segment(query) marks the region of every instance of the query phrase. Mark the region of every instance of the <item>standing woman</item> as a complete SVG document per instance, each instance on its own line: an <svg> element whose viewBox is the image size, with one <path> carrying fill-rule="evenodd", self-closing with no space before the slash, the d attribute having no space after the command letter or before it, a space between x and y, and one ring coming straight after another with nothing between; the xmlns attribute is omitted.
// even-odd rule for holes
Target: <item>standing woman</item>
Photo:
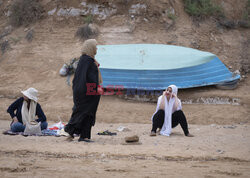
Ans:
<svg viewBox="0 0 250 178"><path fill-rule="evenodd" d="M74 104L72 113L71 118L68 123L65 127L65 131L69 134L68 141L73 140L75 134L80 134L80 138L77 140L80 141L91 142L91 127L95 125L96 113L100 98L100 94L97 94L102 92L102 89L98 87L102 82L100 72L98 68L99 64L95 59L95 56L97 52L97 41L94 39L90 39L85 41L83 45L82 56L81 56L77 67L75 73L73 81L73 100ZM96 86L94 89L96 94L92 94L88 93L87 85L89 84Z"/></svg>
<svg viewBox="0 0 250 178"><path fill-rule="evenodd" d="M163 93L158 99L156 111L153 116L152 119L153 123L152 124L152 128L150 136L156 136L156 132L157 128L161 129L160 133L161 135L170 136L172 129L173 128L180 124L185 135L185 136L192 137L194 136L189 133L189 132L186 118L182 110L181 100L177 97L178 88L174 85L170 85Z"/></svg>

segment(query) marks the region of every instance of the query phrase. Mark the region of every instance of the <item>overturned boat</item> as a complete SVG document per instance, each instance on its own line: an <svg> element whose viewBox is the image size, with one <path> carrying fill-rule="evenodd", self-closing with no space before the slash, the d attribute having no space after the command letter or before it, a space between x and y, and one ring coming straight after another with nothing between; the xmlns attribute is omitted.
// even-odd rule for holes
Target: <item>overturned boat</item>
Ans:
<svg viewBox="0 0 250 178"><path fill-rule="evenodd" d="M147 90L163 90L172 83L179 88L189 88L213 85L217 85L225 89L232 89L236 87L241 75L232 73L220 60L217 56L211 53L189 48L171 45L155 44L126 44L122 45L98 45L98 52L96 58L101 64L100 69L103 79L103 88L117 88L117 86L121 86L126 89Z"/></svg>

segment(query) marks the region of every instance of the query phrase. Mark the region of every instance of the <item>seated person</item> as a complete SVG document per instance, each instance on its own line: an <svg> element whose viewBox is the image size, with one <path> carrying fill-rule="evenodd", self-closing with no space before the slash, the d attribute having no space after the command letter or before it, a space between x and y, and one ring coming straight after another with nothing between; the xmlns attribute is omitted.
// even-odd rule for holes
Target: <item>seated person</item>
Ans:
<svg viewBox="0 0 250 178"><path fill-rule="evenodd" d="M178 90L176 86L174 85L170 85L163 93L163 95L162 95L158 98L156 111L152 117L152 128L150 136L156 136L156 132L157 128L161 129L160 133L161 135L170 136L171 132L171 129L175 127L180 123L181 126L184 132L185 136L192 137L194 136L190 134L188 130L188 126L185 115L184 114L182 110L181 101L178 99L177 94Z"/></svg>
<svg viewBox="0 0 250 178"><path fill-rule="evenodd" d="M13 120L10 126L11 126L11 131L14 132L24 132L26 124L37 124L41 121L41 130L46 129L48 125L46 121L46 117L40 105L37 101L38 100L37 95L38 91L37 90L33 88L29 88L28 90L22 91L23 97L21 97L11 104L7 110ZM38 119L34 119L37 115Z"/></svg>

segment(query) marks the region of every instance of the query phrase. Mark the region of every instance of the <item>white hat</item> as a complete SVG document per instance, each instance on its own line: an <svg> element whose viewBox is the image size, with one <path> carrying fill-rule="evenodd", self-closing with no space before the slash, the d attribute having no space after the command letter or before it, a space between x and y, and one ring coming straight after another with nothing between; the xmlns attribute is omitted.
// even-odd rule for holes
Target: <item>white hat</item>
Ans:
<svg viewBox="0 0 250 178"><path fill-rule="evenodd" d="M30 88L24 91L21 91L21 93L30 99L35 101L36 103L38 99L37 97L38 93L38 91L34 88Z"/></svg>

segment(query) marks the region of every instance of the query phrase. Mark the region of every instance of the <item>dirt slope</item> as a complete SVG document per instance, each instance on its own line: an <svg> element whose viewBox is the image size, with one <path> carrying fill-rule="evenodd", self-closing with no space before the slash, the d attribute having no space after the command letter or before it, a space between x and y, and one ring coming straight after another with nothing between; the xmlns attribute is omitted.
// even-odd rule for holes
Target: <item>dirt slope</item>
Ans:
<svg viewBox="0 0 250 178"><path fill-rule="evenodd" d="M58 16L56 13L50 16L46 13L57 6L57 12L59 8L82 8L81 1L56 1L44 0L42 3L46 11L43 19L27 27L14 28L12 32L3 38L8 40L11 48L1 55L0 62L0 101L0 119L10 119L5 109L20 95L20 91L32 86L38 89L40 93L40 102L44 109L49 120L57 121L59 116L63 121L67 121L71 114L72 102L72 94L71 87L67 86L66 79L59 76L58 72L64 62L68 62L73 57L79 56L82 42L75 37L75 32L84 22L82 17L78 17ZM233 71L242 69L242 60L248 60L249 29L240 28L232 29L228 29L218 26L217 22L212 18L196 23L189 16L184 10L184 6L181 0L160 0L158 1L129 1L124 4L120 3L116 3L112 1L107 5L107 1L103 1L101 5L108 6L115 4L118 11L104 20L96 19L94 21L99 27L100 33L97 39L100 44L147 43L157 43L178 45L196 48L214 53ZM219 123L232 123L247 122L249 119L248 113L249 103L249 79L247 75L236 90L230 91L216 89L212 87L207 87L180 91L181 99L194 99L202 97L222 97L232 99L237 97L240 101L240 106L226 105L201 105L198 110L196 105L188 105L184 107L192 123L200 124ZM151 116L154 110L154 103L144 103L136 101L127 102L121 99L114 97L103 97L101 101L98 113L98 120L102 122L131 122L148 123ZM233 20L240 18L246 1L216 1L225 7L225 13L227 17ZM140 10L134 14L128 14L132 4L145 4L147 8ZM28 29L34 29L34 37L31 43L24 39ZM2 32L8 25L8 18L3 14L0 19ZM176 17L175 21L170 20L167 15L168 9L174 9L174 13ZM9 2L3 2L1 8L6 13L10 5ZM225 117L224 117L227 110L232 111ZM141 112L144 107L146 112ZM129 114L131 119L128 119L127 114ZM118 107L115 106L111 103L115 103ZM116 112L111 112L114 108ZM195 115L192 111L197 111Z"/></svg>
<svg viewBox="0 0 250 178"><path fill-rule="evenodd" d="M99 44L150 43L159 43L186 46L215 53L232 71L239 70L242 76L239 86L234 90L221 90L214 87L206 87L180 90L178 95L183 102L183 109L187 117L190 132L196 136L187 138L183 134L180 126L174 129L170 137L159 136L149 137L151 126L151 117L155 110L155 102L146 102L148 97L106 96L102 96L97 114L97 121L92 130L92 139L95 143L84 143L78 142L76 137L73 142L66 142L64 137L35 137L12 136L0 134L0 177L63 177L106 177L210 177L249 177L250 154L250 134L249 130L250 110L250 75L246 73L249 69L249 52L250 30L240 27L229 29L221 26L215 18L210 18L199 22L195 21L185 12L182 0L88 0L97 14L94 19L94 24L98 25L100 32L97 38ZM40 0L45 10L43 19L26 27L13 28L9 26L7 14L12 1L0 0L0 44L8 39L9 47L5 52L0 54L0 132L9 128L10 118L6 111L7 107L17 98L21 95L20 91L32 86L39 90L39 101L48 119L49 124L56 122L60 119L66 123L70 117L73 104L71 86L67 85L65 78L59 76L59 70L65 62L80 55L82 42L75 37L76 30L83 24L87 16L59 16L58 12L67 14L74 8L74 13L90 4L82 0ZM247 0L214 0L223 7L227 20L236 21L241 19ZM122 145L125 136L130 136L135 134L139 136L141 145ZM107 130L117 132L117 136L98 136L97 132ZM24 38L31 28L34 32L33 40L29 42ZM119 133L116 129L120 126L125 126L129 131ZM170 12L174 14L175 20L168 18ZM55 9L55 13L51 15L47 14ZM10 32L6 35L2 36L6 31Z"/></svg>

